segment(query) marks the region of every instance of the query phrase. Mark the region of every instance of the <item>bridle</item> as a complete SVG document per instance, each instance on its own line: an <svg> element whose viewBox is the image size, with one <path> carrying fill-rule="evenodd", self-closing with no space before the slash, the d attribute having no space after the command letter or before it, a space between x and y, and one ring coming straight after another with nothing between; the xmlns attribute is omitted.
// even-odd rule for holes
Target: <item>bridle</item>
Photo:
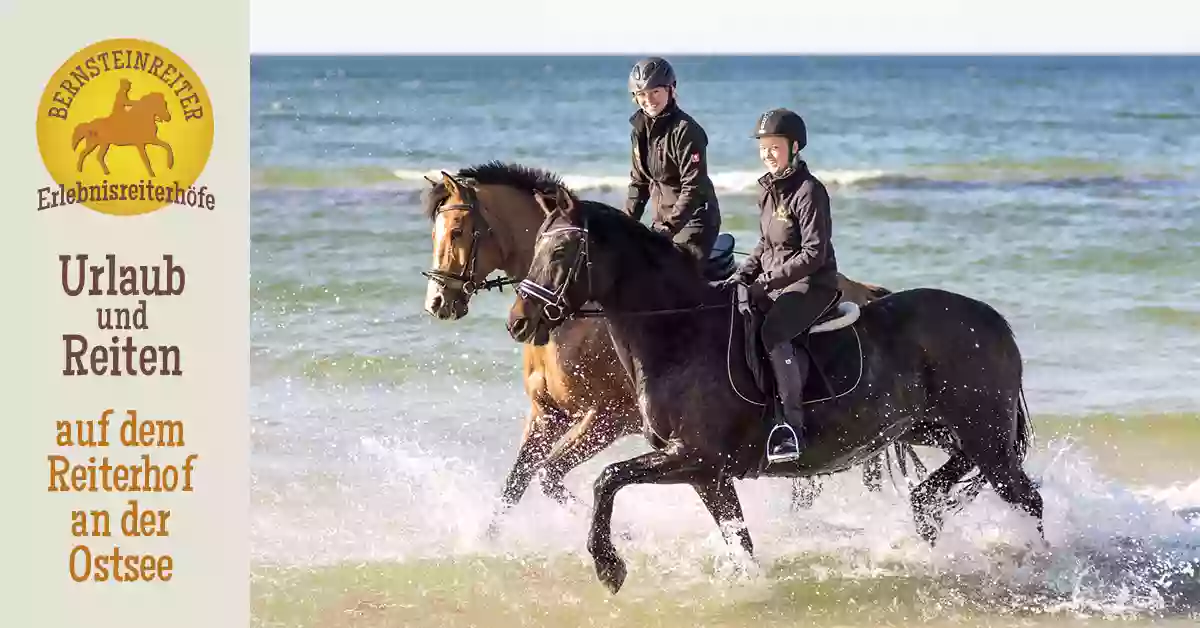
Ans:
<svg viewBox="0 0 1200 628"><path fill-rule="evenodd" d="M479 243L484 236L495 237L495 233L484 216L473 188L460 182L459 189L466 198L466 202L440 205L434 213L435 217L443 212L452 211L466 211L471 216L473 225L472 236L468 251L468 259L464 274L450 273L436 269L430 269L420 273L445 288L460 290L469 297L477 292L495 289L502 291L503 286L517 284L517 280L507 276L479 281L475 279L478 260Z"/></svg>
<svg viewBox="0 0 1200 628"><path fill-rule="evenodd" d="M550 235L565 232L582 232L582 246L564 280L556 289L552 290L527 278L519 282L515 290L520 297L536 301L542 304L543 313L549 321L558 322L566 318L596 318L614 315L627 316L650 316L689 313L705 310L727 307L723 305L700 305L691 307L627 312L608 312L598 309L590 310L581 308L569 314L570 306L565 294L585 266L589 288L593 286L587 218L585 213L582 226L567 226L546 230L538 235L538 240Z"/></svg>
<svg viewBox="0 0 1200 628"><path fill-rule="evenodd" d="M583 234L581 249L576 255L565 279L556 290L550 290L527 278L519 282L515 290L518 295L542 303L543 312L548 320L556 322L563 320L569 307L565 294L582 267L586 264L589 286L591 286L591 262L588 245L589 241L586 216L582 227L572 226L561 227L544 231L538 235L538 240L553 234L567 232L579 232ZM579 311L572 316L599 315L600 311Z"/></svg>

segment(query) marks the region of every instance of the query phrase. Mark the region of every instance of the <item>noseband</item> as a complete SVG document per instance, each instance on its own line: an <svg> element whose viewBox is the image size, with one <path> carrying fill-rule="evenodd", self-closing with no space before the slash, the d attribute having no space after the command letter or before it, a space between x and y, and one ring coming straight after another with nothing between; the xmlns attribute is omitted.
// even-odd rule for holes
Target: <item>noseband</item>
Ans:
<svg viewBox="0 0 1200 628"><path fill-rule="evenodd" d="M422 275L446 288L454 288L453 284L457 284L457 288L469 297L477 292L495 289L502 291L503 286L517 284L516 280L507 276L479 281L475 280L480 239L486 235L495 237L495 233L479 208L477 196L472 192L469 196L467 203L446 204L439 207L435 212L435 216L447 211L467 211L472 218L473 228L465 273L460 274L450 273L436 269L422 271ZM461 189L471 189L463 185Z"/></svg>
<svg viewBox="0 0 1200 628"><path fill-rule="evenodd" d="M518 295L542 303L543 312L547 319L554 322L560 321L567 316L567 312L570 306L566 298L566 293L572 282L578 275L582 266L586 262L589 284L591 286L591 262L588 250L588 232L585 219L584 227L567 226L546 231L539 235L539 239L553 234L565 232L579 232L583 234L583 244L562 284L555 290L549 289L527 278L518 283L516 290ZM590 312L579 312L585 314Z"/></svg>

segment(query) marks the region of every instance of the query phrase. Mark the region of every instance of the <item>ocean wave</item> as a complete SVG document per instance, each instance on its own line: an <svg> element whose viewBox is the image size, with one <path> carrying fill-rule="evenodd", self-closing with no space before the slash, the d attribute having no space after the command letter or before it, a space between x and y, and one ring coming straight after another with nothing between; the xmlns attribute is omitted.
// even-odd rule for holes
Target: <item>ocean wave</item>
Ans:
<svg viewBox="0 0 1200 628"><path fill-rule="evenodd" d="M565 184L578 192L617 192L624 193L629 183L629 175L601 175L564 173L560 176ZM829 187L842 187L868 185L876 181L885 181L895 176L883 170L849 170L818 170L813 172ZM752 192L758 189L758 179L763 176L763 171L734 171L714 172L710 176L718 193L739 193ZM407 183L427 181L426 176L435 180L440 180L440 171L395 170L392 174L399 181Z"/></svg>
<svg viewBox="0 0 1200 628"><path fill-rule="evenodd" d="M1182 171L1173 172L1077 159L1049 159L1029 162L990 160L972 163L914 166L900 171L874 168L814 170L814 174L830 188L893 189L958 189L1034 187L1079 188L1130 185L1138 186L1176 183L1195 180L1198 172ZM273 168L253 169L252 184L259 189L294 188L350 188L373 187L396 188L416 193L441 177L440 170L394 169L381 166L361 166L327 169ZM580 193L623 194L629 182L628 174L608 174L564 171L560 176L568 186ZM719 194L752 194L757 192L762 170L729 170L714 172L710 175Z"/></svg>

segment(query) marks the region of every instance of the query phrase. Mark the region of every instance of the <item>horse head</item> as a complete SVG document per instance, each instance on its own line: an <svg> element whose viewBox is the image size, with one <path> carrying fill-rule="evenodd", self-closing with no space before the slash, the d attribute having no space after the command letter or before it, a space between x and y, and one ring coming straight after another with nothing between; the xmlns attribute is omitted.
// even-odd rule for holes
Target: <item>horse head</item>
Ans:
<svg viewBox="0 0 1200 628"><path fill-rule="evenodd" d="M171 115L164 94L157 92L152 92L138 100L139 108L147 115L151 115L155 121L171 122Z"/></svg>
<svg viewBox="0 0 1200 628"><path fill-rule="evenodd" d="M590 252L586 212L574 196L560 187L553 198L540 194L534 196L545 213L545 218L538 232L528 273L517 287L518 296L510 310L508 328L511 336L519 342L530 342L535 345L545 345L549 340L550 332L591 299L596 279Z"/></svg>
<svg viewBox="0 0 1200 628"><path fill-rule="evenodd" d="M425 304L425 311L442 320L463 318L467 313L471 296L479 290L499 286L501 282L486 280L487 275L499 268L504 257L497 237L485 237L493 234L492 227L486 219L478 188L443 171L441 183L432 182L432 188L426 192L426 208L432 220L433 259L431 269L422 273L429 279Z"/></svg>

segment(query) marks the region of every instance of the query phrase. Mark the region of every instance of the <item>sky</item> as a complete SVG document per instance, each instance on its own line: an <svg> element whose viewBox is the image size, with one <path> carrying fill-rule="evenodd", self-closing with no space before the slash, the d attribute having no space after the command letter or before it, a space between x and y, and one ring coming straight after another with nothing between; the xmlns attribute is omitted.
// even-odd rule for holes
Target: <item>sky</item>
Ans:
<svg viewBox="0 0 1200 628"><path fill-rule="evenodd" d="M1200 0L792 0L639 0L560 1L542 0L251 0L251 53L381 54L504 53L624 54L751 53L785 54L890 53L970 54L1013 53L1200 53Z"/></svg>

